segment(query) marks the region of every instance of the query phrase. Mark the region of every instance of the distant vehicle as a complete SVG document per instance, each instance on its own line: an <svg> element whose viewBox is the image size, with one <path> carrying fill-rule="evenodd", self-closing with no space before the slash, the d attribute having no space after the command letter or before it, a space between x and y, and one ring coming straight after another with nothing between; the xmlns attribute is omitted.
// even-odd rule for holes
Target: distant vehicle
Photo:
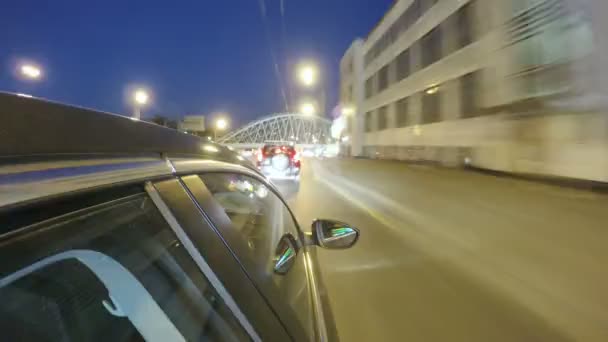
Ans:
<svg viewBox="0 0 608 342"><path fill-rule="evenodd" d="M301 161L299 155L294 146L286 144L266 144L258 153L257 157L258 167L261 172L267 177L271 179L291 180L291 181L299 182L300 176Z"/></svg>
<svg viewBox="0 0 608 342"><path fill-rule="evenodd" d="M313 157L315 156L315 152L314 149L310 148L306 148L302 150L302 156L305 157Z"/></svg>
<svg viewBox="0 0 608 342"><path fill-rule="evenodd" d="M241 154L243 157L250 158L252 157L255 151L255 149L247 148L249 149L245 149L241 150Z"/></svg>
<svg viewBox="0 0 608 342"><path fill-rule="evenodd" d="M244 157L223 146L174 130L120 116L0 93L0 116L5 120L0 140L0 224L0 287L2 334L7 341L85 341L102 339L113 341L335 341L338 336L316 257L316 248L342 249L352 246L360 236L358 230L335 220L314 220L309 233L302 230L278 190ZM293 151L279 147L281 154L289 155L290 165L295 165Z"/></svg>

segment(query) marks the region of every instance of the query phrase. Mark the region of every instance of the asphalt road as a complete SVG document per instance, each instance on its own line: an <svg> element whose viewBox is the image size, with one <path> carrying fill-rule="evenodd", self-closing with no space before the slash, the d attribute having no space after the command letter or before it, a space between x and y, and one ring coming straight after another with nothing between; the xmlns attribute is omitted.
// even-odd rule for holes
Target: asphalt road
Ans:
<svg viewBox="0 0 608 342"><path fill-rule="evenodd" d="M340 219L360 228L362 235L357 245L350 250L319 250L322 273L330 297L341 341L608 341L608 195L462 170L453 170L385 161L331 159L327 160L305 160L299 192L285 190L301 226L306 226L316 217Z"/></svg>

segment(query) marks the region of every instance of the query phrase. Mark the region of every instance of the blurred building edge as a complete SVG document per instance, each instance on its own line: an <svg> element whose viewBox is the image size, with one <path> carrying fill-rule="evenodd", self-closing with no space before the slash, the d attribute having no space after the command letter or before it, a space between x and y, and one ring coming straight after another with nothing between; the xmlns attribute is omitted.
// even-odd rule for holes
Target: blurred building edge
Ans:
<svg viewBox="0 0 608 342"><path fill-rule="evenodd" d="M186 115L178 124L178 130L190 133L201 136L206 134L205 127L205 117L202 115Z"/></svg>
<svg viewBox="0 0 608 342"><path fill-rule="evenodd" d="M346 127L342 141L343 151L353 156L435 162L451 166L466 164L498 171L559 176L608 182L608 121L606 113L608 93L605 56L592 36L608 30L598 31L588 5L596 1L595 6L604 7L605 0L489 0L440 1L436 0L398 0L364 40L355 40L341 59L341 105L354 108L353 113L345 113Z"/></svg>

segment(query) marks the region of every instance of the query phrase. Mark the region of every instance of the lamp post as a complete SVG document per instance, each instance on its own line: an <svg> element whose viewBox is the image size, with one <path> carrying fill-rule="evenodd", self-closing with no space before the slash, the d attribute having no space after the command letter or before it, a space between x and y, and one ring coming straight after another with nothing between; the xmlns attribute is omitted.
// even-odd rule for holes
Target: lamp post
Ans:
<svg viewBox="0 0 608 342"><path fill-rule="evenodd" d="M135 105L134 104L134 109L133 118L137 120L141 119L141 108L146 105L149 101L149 96L148 92L142 89L137 89L133 94L133 98Z"/></svg>
<svg viewBox="0 0 608 342"><path fill-rule="evenodd" d="M228 120L224 117L219 117L221 118L217 118L215 122L214 133L214 141L218 140L217 139L217 132L220 131L225 131L228 127Z"/></svg>
<svg viewBox="0 0 608 342"><path fill-rule="evenodd" d="M313 103L307 102L305 102L301 104L299 109L301 113L307 116L312 116L316 114L316 109Z"/></svg>
<svg viewBox="0 0 608 342"><path fill-rule="evenodd" d="M309 89L309 92L317 93L317 99L316 103L318 108L315 108L313 116L318 110L323 111L325 110L325 90L322 83L319 81L320 77L319 67L314 63L306 62L299 65L296 70L296 75L299 82L303 87Z"/></svg>

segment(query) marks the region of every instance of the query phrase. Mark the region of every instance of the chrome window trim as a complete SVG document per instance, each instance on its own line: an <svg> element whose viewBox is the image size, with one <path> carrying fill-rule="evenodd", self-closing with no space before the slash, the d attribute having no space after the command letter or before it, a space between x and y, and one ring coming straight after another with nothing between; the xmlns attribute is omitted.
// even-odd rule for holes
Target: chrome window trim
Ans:
<svg viewBox="0 0 608 342"><path fill-rule="evenodd" d="M252 176L265 178L258 172L244 166L220 161L205 159L171 159L172 164L178 174L189 174L201 172L228 172L246 174Z"/></svg>
<svg viewBox="0 0 608 342"><path fill-rule="evenodd" d="M41 169L32 169L25 165L21 168L13 165L9 174L0 169L0 207L63 193L97 187L111 184L149 179L155 177L171 175L172 170L165 160L148 158L144 159L134 158L117 161L113 160L87 160L77 164L69 163L62 164L61 162L40 164ZM13 172L20 169L22 172Z"/></svg>
<svg viewBox="0 0 608 342"><path fill-rule="evenodd" d="M178 174L221 171L241 173L270 182L254 171L243 166L213 160L203 159L120 158L113 159L96 159L84 160L76 162L68 160L52 162L44 162L32 164L23 164L0 166L0 207L6 206L64 193L124 182L144 181L151 178Z"/></svg>
<svg viewBox="0 0 608 342"><path fill-rule="evenodd" d="M254 341L261 341L261 339L255 330L221 282L199 252L176 219L152 183L147 182L145 186L146 191L160 212L184 247L213 287L224 301L232 313Z"/></svg>
<svg viewBox="0 0 608 342"><path fill-rule="evenodd" d="M100 186L129 182L143 181L156 177L168 176L176 174L221 171L244 173L257 178L263 177L254 171L243 166L206 159L174 159L136 158L104 159L100 158L78 161L79 162L67 161L46 162L31 164L23 164L0 166L0 207L11 205L68 192L88 189Z"/></svg>

